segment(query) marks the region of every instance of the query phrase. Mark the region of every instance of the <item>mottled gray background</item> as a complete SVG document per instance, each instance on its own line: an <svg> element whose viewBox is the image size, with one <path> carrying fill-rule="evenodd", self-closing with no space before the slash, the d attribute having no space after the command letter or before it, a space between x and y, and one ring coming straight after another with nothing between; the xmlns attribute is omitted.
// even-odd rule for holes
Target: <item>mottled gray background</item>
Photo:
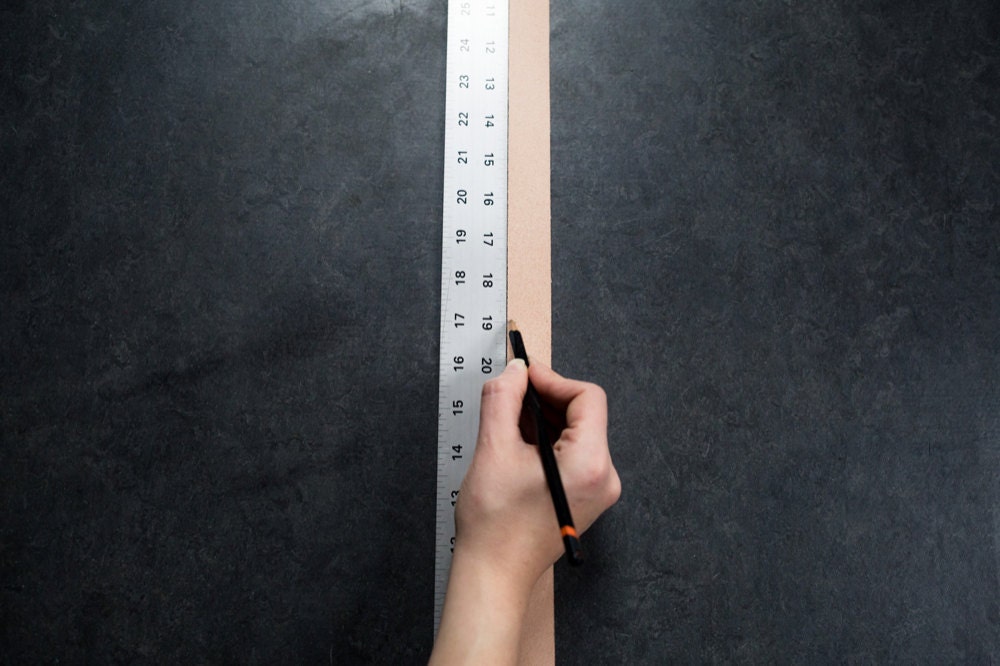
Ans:
<svg viewBox="0 0 1000 666"><path fill-rule="evenodd" d="M102 1L0 1L0 381L0 660L4 663L420 663L431 645L438 306L446 11L444 2ZM892 2L556 1L551 5L554 364L565 373L601 382L610 393L612 443L625 495L586 537L591 561L584 570L557 572L557 637L561 663L996 663L1000 656L1000 6L994 0Z"/></svg>

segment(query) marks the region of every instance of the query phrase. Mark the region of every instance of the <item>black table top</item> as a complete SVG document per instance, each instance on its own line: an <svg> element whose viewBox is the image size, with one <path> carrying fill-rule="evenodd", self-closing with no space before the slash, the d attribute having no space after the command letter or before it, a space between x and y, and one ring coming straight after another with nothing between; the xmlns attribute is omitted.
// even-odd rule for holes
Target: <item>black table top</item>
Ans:
<svg viewBox="0 0 1000 666"><path fill-rule="evenodd" d="M444 2L0 2L0 194L4 203L0 255L0 502L0 662L420 663L431 646L441 199L446 5ZM1000 659L1000 125L1000 15L996 3L609 2L552 3L553 363L564 374L599 382L610 394L612 451L624 485L622 500L585 535L590 561L580 572L557 567L557 641L560 663L845 662L987 663Z"/></svg>

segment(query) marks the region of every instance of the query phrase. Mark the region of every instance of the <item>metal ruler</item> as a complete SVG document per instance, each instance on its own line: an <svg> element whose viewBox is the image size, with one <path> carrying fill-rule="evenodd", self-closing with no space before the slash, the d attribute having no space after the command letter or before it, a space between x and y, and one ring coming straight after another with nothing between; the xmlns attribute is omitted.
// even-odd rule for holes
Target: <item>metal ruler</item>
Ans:
<svg viewBox="0 0 1000 666"><path fill-rule="evenodd" d="M506 358L507 242L508 0L452 0L448 1L447 73L445 129L441 299L434 626L435 636L439 627L454 544L454 508L460 486L475 450L482 383L504 370Z"/></svg>

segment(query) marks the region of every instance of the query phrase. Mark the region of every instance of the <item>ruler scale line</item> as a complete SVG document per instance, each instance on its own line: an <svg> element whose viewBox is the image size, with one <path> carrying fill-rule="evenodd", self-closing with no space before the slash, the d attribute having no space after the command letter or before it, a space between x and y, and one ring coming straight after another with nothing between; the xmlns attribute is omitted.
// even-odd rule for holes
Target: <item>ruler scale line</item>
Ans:
<svg viewBox="0 0 1000 666"><path fill-rule="evenodd" d="M439 627L454 540L454 500L475 448L482 383L504 369L506 357L507 241L508 24L508 0L451 0L448 4L442 245L437 503L436 520L434 633Z"/></svg>

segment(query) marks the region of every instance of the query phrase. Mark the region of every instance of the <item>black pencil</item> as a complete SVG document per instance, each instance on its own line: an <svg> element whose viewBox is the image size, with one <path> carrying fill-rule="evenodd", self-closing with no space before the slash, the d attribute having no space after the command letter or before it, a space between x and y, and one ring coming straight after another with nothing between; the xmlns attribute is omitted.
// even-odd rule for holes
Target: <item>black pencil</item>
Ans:
<svg viewBox="0 0 1000 666"><path fill-rule="evenodd" d="M529 380L524 402L526 408L533 420L537 437L537 442L545 475L552 499L568 561L575 566L583 564L583 551L572 518L543 414L541 399ZM510 341L514 357L524 360L526 367L529 363L522 337L513 321L508 321L508 328Z"/></svg>

